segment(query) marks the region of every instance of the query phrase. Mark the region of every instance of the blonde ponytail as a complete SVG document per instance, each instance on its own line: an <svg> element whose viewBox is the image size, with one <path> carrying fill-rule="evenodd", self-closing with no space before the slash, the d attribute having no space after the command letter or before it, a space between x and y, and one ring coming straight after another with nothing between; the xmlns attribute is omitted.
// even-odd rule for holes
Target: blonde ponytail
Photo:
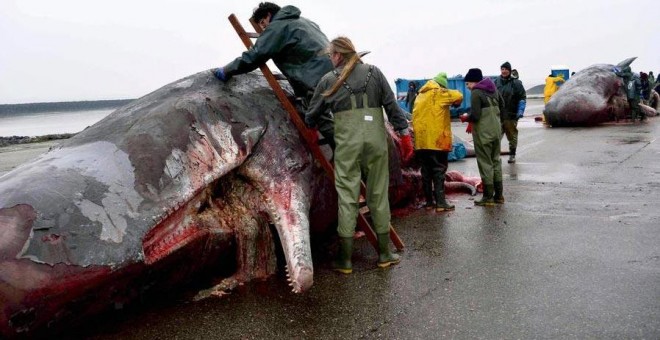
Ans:
<svg viewBox="0 0 660 340"><path fill-rule="evenodd" d="M328 49L330 53L340 53L343 59L347 61L338 79L329 90L325 91L322 95L325 97L329 97L336 93L352 72L357 64L362 62L356 51L354 46L350 39L346 37L337 37L331 41Z"/></svg>

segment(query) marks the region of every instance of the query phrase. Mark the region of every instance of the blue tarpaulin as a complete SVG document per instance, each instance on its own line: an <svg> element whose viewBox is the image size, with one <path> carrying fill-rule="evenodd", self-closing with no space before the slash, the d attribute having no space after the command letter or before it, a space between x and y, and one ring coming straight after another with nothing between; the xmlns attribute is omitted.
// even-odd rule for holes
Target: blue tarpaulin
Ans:
<svg viewBox="0 0 660 340"><path fill-rule="evenodd" d="M463 143L453 143L452 147L452 151L448 154L448 161L456 161L465 158L467 155L467 151Z"/></svg>

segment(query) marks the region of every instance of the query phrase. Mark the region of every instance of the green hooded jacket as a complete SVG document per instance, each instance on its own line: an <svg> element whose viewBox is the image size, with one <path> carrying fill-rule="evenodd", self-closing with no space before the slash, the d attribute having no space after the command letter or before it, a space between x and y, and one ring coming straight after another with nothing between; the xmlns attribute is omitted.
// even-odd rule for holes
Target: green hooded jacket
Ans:
<svg viewBox="0 0 660 340"><path fill-rule="evenodd" d="M332 71L333 66L329 58L324 52L325 48L329 45L329 41L317 24L301 16L300 10L294 6L284 6L273 17L270 23L255 42L254 46L224 67L225 75L230 76L251 72L271 59L279 69L288 79L296 95L302 97L311 96L319 80L328 72Z"/></svg>

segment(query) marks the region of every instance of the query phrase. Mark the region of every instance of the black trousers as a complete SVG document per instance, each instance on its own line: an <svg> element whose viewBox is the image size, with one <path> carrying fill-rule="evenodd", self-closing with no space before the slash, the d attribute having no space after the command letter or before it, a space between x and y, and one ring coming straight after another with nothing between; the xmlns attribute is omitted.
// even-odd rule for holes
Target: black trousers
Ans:
<svg viewBox="0 0 660 340"><path fill-rule="evenodd" d="M433 202L435 197L436 201L444 197L444 179L448 166L448 151L430 150L423 149L421 150L416 150L415 155L421 166L422 183L425 197L428 202ZM442 197L437 196L442 195Z"/></svg>

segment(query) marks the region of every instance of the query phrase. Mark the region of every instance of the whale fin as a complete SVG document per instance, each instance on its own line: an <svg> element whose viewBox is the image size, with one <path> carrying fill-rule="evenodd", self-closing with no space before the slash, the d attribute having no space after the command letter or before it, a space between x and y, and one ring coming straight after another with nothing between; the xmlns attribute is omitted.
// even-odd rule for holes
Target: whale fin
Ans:
<svg viewBox="0 0 660 340"><path fill-rule="evenodd" d="M632 58L628 58L620 62L616 65L619 69L622 69L626 67L631 65L633 61L635 61L637 57L630 57Z"/></svg>

